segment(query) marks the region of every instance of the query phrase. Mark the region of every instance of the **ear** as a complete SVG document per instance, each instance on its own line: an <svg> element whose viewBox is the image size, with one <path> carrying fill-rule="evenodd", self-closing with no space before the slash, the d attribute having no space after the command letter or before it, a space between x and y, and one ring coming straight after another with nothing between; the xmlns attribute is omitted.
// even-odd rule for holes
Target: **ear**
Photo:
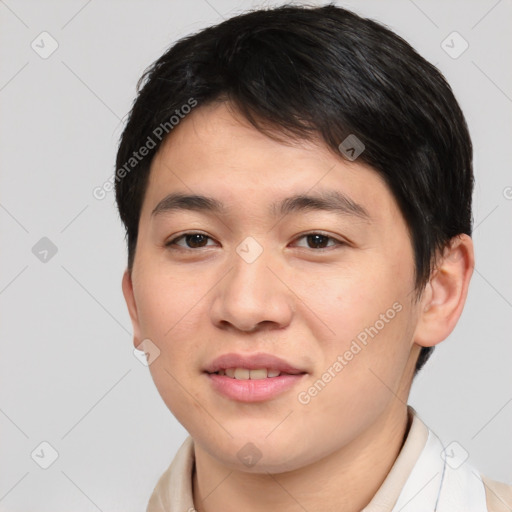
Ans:
<svg viewBox="0 0 512 512"><path fill-rule="evenodd" d="M142 341L139 324L137 307L134 295L132 279L130 271L126 269L123 276L122 281L122 289L132 323L134 335L133 342L135 349L140 345Z"/></svg>
<svg viewBox="0 0 512 512"><path fill-rule="evenodd" d="M414 342L421 347L431 347L446 339L453 330L460 317L466 300L468 289L474 266L474 254L472 238L465 234L461 234L453 238L445 249L424 291L419 305L418 320L414 337Z"/></svg>

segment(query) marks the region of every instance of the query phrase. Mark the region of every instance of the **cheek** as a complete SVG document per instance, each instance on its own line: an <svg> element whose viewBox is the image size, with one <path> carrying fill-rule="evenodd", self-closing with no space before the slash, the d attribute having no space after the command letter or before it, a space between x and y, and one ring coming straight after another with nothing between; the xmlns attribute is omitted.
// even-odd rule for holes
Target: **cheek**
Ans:
<svg viewBox="0 0 512 512"><path fill-rule="evenodd" d="M159 356L148 366L154 382L162 398L170 410L179 418L192 412L194 402L190 397L196 395L197 375L198 375L197 356L198 351L205 343L204 338L198 335L197 326L198 318L205 313L201 309L205 290L203 285L198 285L199 281L194 279L193 273L188 272L186 276L173 272L145 273L143 283L136 291L138 311L142 337L150 339L159 349Z"/></svg>
<svg viewBox="0 0 512 512"><path fill-rule="evenodd" d="M323 340L321 344L322 355L318 360L317 372L323 373L342 357L343 374L350 376L351 383L350 387L360 386L362 392L368 387L378 383L378 376L391 385L400 377L408 358L410 350L409 316L411 312L409 308L412 277L412 271L404 262L401 267L393 264L385 258L373 258L371 264L366 265L364 261L351 267L350 271L337 269L320 279L316 278L308 283L302 285L301 291L304 302L315 315L315 331L318 341Z"/></svg>
<svg viewBox="0 0 512 512"><path fill-rule="evenodd" d="M159 356L150 364L149 369L156 387L165 404L181 422L185 422L191 416L201 417L201 410L194 410L199 407L196 401L190 398L197 394L197 363L194 357L204 340L192 334L196 331L192 323L197 320L201 298L205 292L190 276L190 271L186 277L175 272L159 271L145 272L141 285L136 290L137 304L142 337L150 339L160 350Z"/></svg>
<svg viewBox="0 0 512 512"><path fill-rule="evenodd" d="M343 340L356 335L377 322L377 329L380 331L399 315L397 310L401 308L410 288L409 277L387 269L385 264L374 260L371 264L355 266L349 269L335 269L324 275L316 274L314 278L303 275L296 281L295 289L300 290L298 294L306 305L317 315L317 320L321 320L331 332L329 338Z"/></svg>
<svg viewBox="0 0 512 512"><path fill-rule="evenodd" d="M176 337L176 333L183 331L191 314L200 301L204 293L203 288L193 277L192 273L182 274L175 271L171 273L168 271L155 269L150 272L145 272L143 279L134 291L137 299L137 307L143 336L168 344L168 340Z"/></svg>
<svg viewBox="0 0 512 512"><path fill-rule="evenodd" d="M389 323L377 317L377 322L366 308L365 316L372 319L367 322L359 316L357 320L351 320L350 315L345 323L341 317L336 326L336 338L324 342L321 359L322 363L317 365L314 376L305 388L300 390L303 394L299 397L303 406L298 408L305 413L311 411L317 431L323 431L327 438L348 441L374 422L377 417L396 399L400 383L409 359L410 346L407 342L408 314L406 307L395 302L395 309L381 309L376 305L372 305L373 310L384 314Z"/></svg>

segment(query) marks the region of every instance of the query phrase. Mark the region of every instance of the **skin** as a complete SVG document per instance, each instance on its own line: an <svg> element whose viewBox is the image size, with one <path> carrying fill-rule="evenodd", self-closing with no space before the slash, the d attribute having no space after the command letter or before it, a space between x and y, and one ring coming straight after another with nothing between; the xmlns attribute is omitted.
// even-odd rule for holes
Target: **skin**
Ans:
<svg viewBox="0 0 512 512"><path fill-rule="evenodd" d="M464 234L454 239L439 262L419 301L415 300L413 251L406 223L391 192L375 171L357 160L352 162L332 152L321 141L279 142L260 133L225 103L198 107L175 128L153 161L140 219L136 255L132 271L124 272L123 291L133 324L135 347L148 337L161 352L150 366L151 375L166 405L194 439L196 463L193 484L195 508L202 512L225 510L267 511L272 507L284 512L298 510L359 511L368 504L388 473L401 448L408 429L407 400L420 347L436 345L451 333L462 311L474 263L472 239ZM214 391L202 369L216 357L227 352L275 354L307 372L298 386L266 402L246 403L231 400ZM302 211L276 219L267 212L268 204L299 192L317 192L321 190L340 190L369 211L371 221L332 212ZM297 396L316 382L365 328L372 325L397 301L403 308L308 404L300 403ZM227 215L181 210L151 216L156 205L171 191L214 196L228 207ZM248 235L256 239L264 251L253 263L247 263L235 250ZM253 467L246 467L236 455L250 441L263 455ZM197 248L183 239L166 248L165 243L190 231L208 235ZM332 238L323 252L303 235L320 232Z"/></svg>

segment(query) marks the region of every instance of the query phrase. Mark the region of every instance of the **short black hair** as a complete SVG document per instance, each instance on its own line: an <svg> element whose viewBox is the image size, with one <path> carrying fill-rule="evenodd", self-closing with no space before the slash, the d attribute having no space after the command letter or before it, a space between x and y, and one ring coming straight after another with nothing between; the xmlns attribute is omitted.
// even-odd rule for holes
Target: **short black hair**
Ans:
<svg viewBox="0 0 512 512"><path fill-rule="evenodd" d="M132 269L135 256L140 215L152 160L167 135L192 106L224 101L238 110L258 130L273 138L308 140L319 137L332 150L342 157L338 148L348 135L355 135L365 146L358 159L370 166L385 180L396 200L407 224L415 257L415 293L419 298L433 271L438 255L453 237L463 233L471 235L473 220L471 206L473 186L472 145L465 119L450 87L439 70L418 54L407 42L383 25L331 4L318 7L288 5L249 11L179 40L145 71L137 85L138 94L121 137L116 160L115 188L119 212L126 229L128 252L128 270ZM416 374L434 351L432 347L423 347L416 364ZM145 157L133 156L142 147L146 147Z"/></svg>

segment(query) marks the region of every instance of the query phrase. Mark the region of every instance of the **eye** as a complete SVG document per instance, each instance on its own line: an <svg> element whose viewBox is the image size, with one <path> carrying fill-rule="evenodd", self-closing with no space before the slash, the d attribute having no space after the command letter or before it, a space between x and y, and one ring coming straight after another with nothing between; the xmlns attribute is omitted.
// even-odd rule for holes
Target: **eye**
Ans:
<svg viewBox="0 0 512 512"><path fill-rule="evenodd" d="M207 245L207 241L212 239L208 236L202 233L191 233L185 233L166 242L164 246L169 247L176 246L185 249L198 249L207 247L211 247L211 245ZM317 250L317 252L328 248L342 245L346 245L346 243L333 237L317 232L303 234L297 240L306 239L306 245L298 246Z"/></svg>
<svg viewBox="0 0 512 512"><path fill-rule="evenodd" d="M308 245L310 244L314 247L308 247L306 248L320 249L320 250L324 249L338 245L346 245L345 242L324 234L315 232L316 233L308 233L301 236L296 240L300 240L305 238ZM329 246L327 245L330 241L335 242Z"/></svg>
<svg viewBox="0 0 512 512"><path fill-rule="evenodd" d="M186 249L195 249L205 247L207 247L206 242L210 237L202 233L185 233L165 243L165 247L177 246ZM181 244L177 243L183 239L186 245Z"/></svg>

